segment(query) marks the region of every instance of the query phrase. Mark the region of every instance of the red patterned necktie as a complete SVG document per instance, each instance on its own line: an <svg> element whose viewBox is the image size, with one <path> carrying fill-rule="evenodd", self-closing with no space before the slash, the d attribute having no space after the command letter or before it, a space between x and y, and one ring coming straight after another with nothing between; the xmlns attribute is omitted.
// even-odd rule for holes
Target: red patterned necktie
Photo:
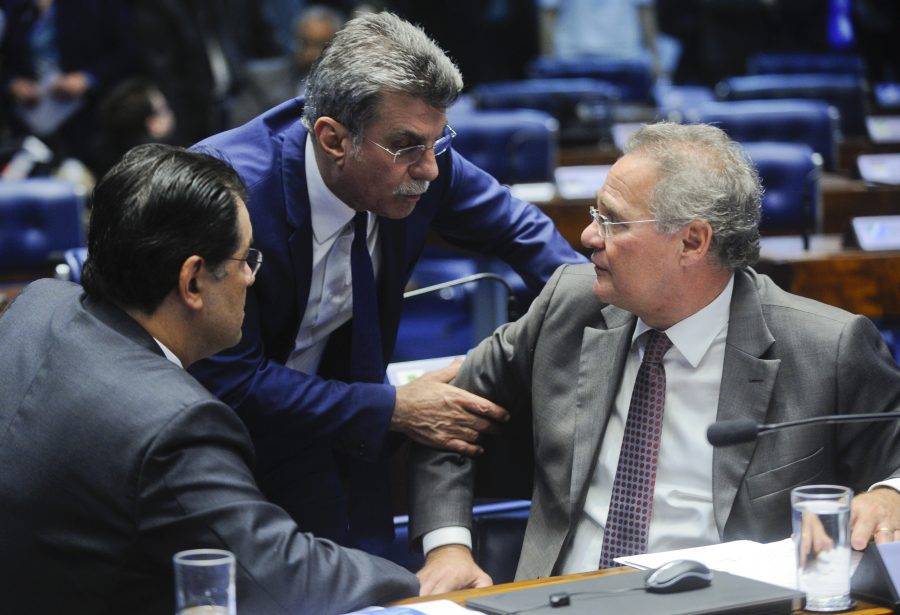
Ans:
<svg viewBox="0 0 900 615"><path fill-rule="evenodd" d="M648 533L651 517L665 401L666 379L662 359L673 344L664 333L650 329L642 363L634 385L605 528L599 565L601 569L615 566L614 558L646 552Z"/></svg>

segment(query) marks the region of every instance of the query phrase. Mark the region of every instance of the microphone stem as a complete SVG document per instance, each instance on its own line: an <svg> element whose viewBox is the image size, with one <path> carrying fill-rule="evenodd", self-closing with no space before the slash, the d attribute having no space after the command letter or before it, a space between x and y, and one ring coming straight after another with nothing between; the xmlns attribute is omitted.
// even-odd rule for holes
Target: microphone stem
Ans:
<svg viewBox="0 0 900 615"><path fill-rule="evenodd" d="M776 424L763 424L759 426L759 434L778 429L802 425L823 423L828 424L887 421L900 419L900 412L889 412L887 413L871 413L851 415L835 415L827 417L814 417Z"/></svg>
<svg viewBox="0 0 900 615"><path fill-rule="evenodd" d="M417 289L404 293L403 298L406 299L448 288L485 279L489 279L494 280L502 284L506 289L509 295L513 296L513 289L503 277L497 274L491 273L479 273L453 280Z"/></svg>

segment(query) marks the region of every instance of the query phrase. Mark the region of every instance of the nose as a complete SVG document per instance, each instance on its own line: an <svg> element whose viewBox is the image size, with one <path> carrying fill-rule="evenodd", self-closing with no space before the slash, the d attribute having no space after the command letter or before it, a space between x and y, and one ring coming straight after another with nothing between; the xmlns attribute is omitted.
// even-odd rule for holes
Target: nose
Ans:
<svg viewBox="0 0 900 615"><path fill-rule="evenodd" d="M416 180L422 180L433 181L438 177L439 171L433 149L428 149L423 154L419 161L409 167L409 173L410 177Z"/></svg>
<svg viewBox="0 0 900 615"><path fill-rule="evenodd" d="M581 242L584 247L593 250L599 250L605 248L605 240L596 222L591 221L581 233Z"/></svg>

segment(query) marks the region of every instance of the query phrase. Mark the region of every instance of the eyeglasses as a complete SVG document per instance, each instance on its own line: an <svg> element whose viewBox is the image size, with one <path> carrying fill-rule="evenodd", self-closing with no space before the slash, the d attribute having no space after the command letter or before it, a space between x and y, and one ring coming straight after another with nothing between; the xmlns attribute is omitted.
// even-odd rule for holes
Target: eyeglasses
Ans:
<svg viewBox="0 0 900 615"><path fill-rule="evenodd" d="M228 260L245 261L251 270L251 275L255 276L259 270L263 261L263 254L257 249L253 248L249 248L246 257L242 258L233 257L229 257Z"/></svg>
<svg viewBox="0 0 900 615"><path fill-rule="evenodd" d="M366 140L393 156L395 163L406 165L412 165L418 163L428 149L433 149L435 156L439 156L448 150L452 140L457 134L449 125L445 125L442 136L435 141L430 147L423 144L402 148L396 151L391 150L374 141L367 139Z"/></svg>
<svg viewBox="0 0 900 615"><path fill-rule="evenodd" d="M600 229L600 235L605 238L612 238L628 228L624 225L634 224L656 222L656 219L651 219L616 222L612 222L595 207L590 207L589 211L592 222L596 222Z"/></svg>

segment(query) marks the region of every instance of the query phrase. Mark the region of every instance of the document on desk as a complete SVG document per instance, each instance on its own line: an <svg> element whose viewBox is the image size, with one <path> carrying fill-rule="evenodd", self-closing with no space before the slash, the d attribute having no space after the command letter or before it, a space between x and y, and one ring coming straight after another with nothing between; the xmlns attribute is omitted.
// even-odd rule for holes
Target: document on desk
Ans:
<svg viewBox="0 0 900 615"><path fill-rule="evenodd" d="M475 615L481 615L480 612L467 609L455 603L448 600L436 600L416 604L408 606L378 607L372 607L344 615L366 615L373 613L380 615L464 615L468 614Z"/></svg>
<svg viewBox="0 0 900 615"><path fill-rule="evenodd" d="M769 543L761 543L745 540L735 541L700 547L616 558L615 562L640 569L656 568L670 561L681 559L687 559L701 562L711 569L724 571L736 575L787 588L797 589L794 543L791 537L780 541ZM862 553L853 551L851 563L851 576L860 560Z"/></svg>

